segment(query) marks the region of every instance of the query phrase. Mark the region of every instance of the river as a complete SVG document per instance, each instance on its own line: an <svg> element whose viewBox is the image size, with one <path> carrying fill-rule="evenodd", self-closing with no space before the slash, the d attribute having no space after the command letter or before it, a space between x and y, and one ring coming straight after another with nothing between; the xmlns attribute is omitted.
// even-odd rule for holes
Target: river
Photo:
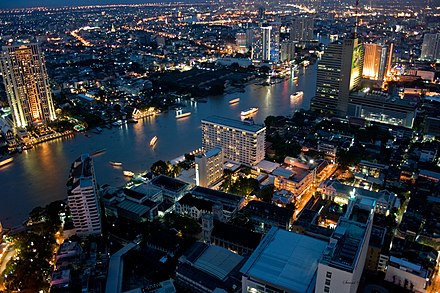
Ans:
<svg viewBox="0 0 440 293"><path fill-rule="evenodd" d="M136 124L128 124L110 129L104 129L101 134L88 133L88 137L82 133L40 144L33 148L15 156L13 163L0 168L0 221L7 227L18 226L35 206L43 206L55 200L65 199L67 195L66 183L71 163L83 153L92 153L98 149L107 148L106 152L94 156L95 173L99 185L108 184L115 186L121 186L126 180L121 170L130 170L136 172L146 171L157 160L170 160L190 151L201 147L201 133L200 120L211 115L219 115L240 120L240 111L250 107L258 107L259 111L254 117L255 123L262 123L268 115L290 115L297 109L309 109L311 98L315 95L316 73L316 63L305 69L301 68L297 82L289 79L271 86L248 85L244 92L208 98L206 103L187 103L186 111L193 112L187 117L176 120L174 111L143 119ZM304 97L300 100L291 100L290 95L299 90L304 91ZM155 134L158 138L155 149L149 148L149 141ZM123 162L122 168L111 167L109 161ZM234 97L240 97L239 103L231 105L227 102Z"/></svg>

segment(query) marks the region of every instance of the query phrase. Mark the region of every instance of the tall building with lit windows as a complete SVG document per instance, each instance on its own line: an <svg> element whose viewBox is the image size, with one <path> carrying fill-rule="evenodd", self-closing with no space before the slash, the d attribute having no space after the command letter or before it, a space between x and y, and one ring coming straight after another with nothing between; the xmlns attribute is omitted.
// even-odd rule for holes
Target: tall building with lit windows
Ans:
<svg viewBox="0 0 440 293"><path fill-rule="evenodd" d="M12 110L14 124L15 128L24 128L31 125L36 125L45 124L56 119L55 111L46 68L44 58L40 48L36 43L16 46L4 46L0 59L0 67L5 86L9 104Z"/></svg>
<svg viewBox="0 0 440 293"><path fill-rule="evenodd" d="M69 208L71 212L73 222L77 235L81 236L96 235L101 234L101 228L100 207L98 197L98 189L94 170L93 161L89 154L84 154L73 162L67 183L68 193L67 199Z"/></svg>
<svg viewBox="0 0 440 293"><path fill-rule="evenodd" d="M314 28L314 19L309 17L298 17L294 19L293 18L290 29L290 40L296 42L308 42L314 40L314 36L313 32Z"/></svg>
<svg viewBox="0 0 440 293"><path fill-rule="evenodd" d="M224 158L226 160L237 162L248 165L254 166L264 159L265 155L265 142L266 126L256 124L246 121L242 121L216 116L211 116L202 120L202 145L205 150L209 150L213 148L218 147L222 149Z"/></svg>
<svg viewBox="0 0 440 293"><path fill-rule="evenodd" d="M440 33L426 33L424 36L421 51L421 55L420 59L422 60L433 61L440 60Z"/></svg>
<svg viewBox="0 0 440 293"><path fill-rule="evenodd" d="M363 70L362 75L365 78L375 80L382 80L389 75L392 63L393 44L386 45L378 44L366 43L364 46Z"/></svg>
<svg viewBox="0 0 440 293"><path fill-rule="evenodd" d="M207 151L202 154L195 156L196 183L197 186L205 187L209 187L218 181L219 181L223 174L223 153L221 148L216 147Z"/></svg>
<svg viewBox="0 0 440 293"><path fill-rule="evenodd" d="M280 33L281 23L277 22L273 22L269 24L264 24L260 27L259 31L255 31L252 49L252 59L257 60L263 61L278 62L280 59Z"/></svg>
<svg viewBox="0 0 440 293"><path fill-rule="evenodd" d="M330 44L318 64L316 96L311 100L311 109L315 111L344 117L347 113L350 92L359 89L362 75L363 56L362 47L357 38L352 37L336 42Z"/></svg>

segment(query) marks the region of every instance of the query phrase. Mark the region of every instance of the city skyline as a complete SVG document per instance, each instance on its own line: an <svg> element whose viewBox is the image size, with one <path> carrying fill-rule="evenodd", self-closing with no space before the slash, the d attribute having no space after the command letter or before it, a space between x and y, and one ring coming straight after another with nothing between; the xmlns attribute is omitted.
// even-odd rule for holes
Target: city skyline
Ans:
<svg viewBox="0 0 440 293"><path fill-rule="evenodd" d="M44 5L48 8L0 9L0 194L0 291L117 293L124 292L318 292L403 292L433 293L440 290L440 246L438 240L440 221L440 10L432 1L389 0L304 0L300 2L181 2L132 4L136 0L75 1L15 2L16 5Z"/></svg>

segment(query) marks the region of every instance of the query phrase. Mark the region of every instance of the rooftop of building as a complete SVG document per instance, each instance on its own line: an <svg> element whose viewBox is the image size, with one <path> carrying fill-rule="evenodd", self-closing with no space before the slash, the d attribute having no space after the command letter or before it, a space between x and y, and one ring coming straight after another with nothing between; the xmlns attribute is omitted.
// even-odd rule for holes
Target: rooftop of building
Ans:
<svg viewBox="0 0 440 293"><path fill-rule="evenodd" d="M330 266L338 268L342 270L351 272L355 269L363 243L366 231L366 224L345 218L341 218L331 237L331 240L326 249L323 256L322 262Z"/></svg>
<svg viewBox="0 0 440 293"><path fill-rule="evenodd" d="M252 200L243 208L244 212L255 214L262 215L269 218L276 218L285 220L286 222L292 219L294 211L291 210L286 208L282 208L275 205L263 202L262 201Z"/></svg>
<svg viewBox="0 0 440 293"><path fill-rule="evenodd" d="M240 120L237 120L219 116L209 116L208 118L202 119L202 123L205 122L217 124L236 129L250 132L255 133L259 132L265 129L264 125L255 124L248 122L244 122Z"/></svg>
<svg viewBox="0 0 440 293"><path fill-rule="evenodd" d="M211 201L206 200L197 198L193 196L194 195L188 193L183 196L178 202L180 205L184 205L194 207L201 211L203 210L207 211L211 211L212 210L213 202Z"/></svg>
<svg viewBox="0 0 440 293"><path fill-rule="evenodd" d="M221 239L225 240L232 243L241 245L245 247L253 249L257 247L261 240L262 234L251 231L245 228L225 223L218 221L214 221L214 227L212 232L212 236Z"/></svg>
<svg viewBox="0 0 440 293"><path fill-rule="evenodd" d="M146 200L141 204L127 199L122 201L117 205L117 208L124 210L137 215L137 216L142 217L146 213L151 210L150 209L156 205L156 203L149 200Z"/></svg>
<svg viewBox="0 0 440 293"><path fill-rule="evenodd" d="M183 262L190 264L197 269L219 280L225 280L227 276L237 268L244 258L241 256L221 247L213 245L209 245L201 242L197 242L190 247L190 249L184 254Z"/></svg>
<svg viewBox="0 0 440 293"><path fill-rule="evenodd" d="M191 193L197 197L201 197L204 199L212 201L217 201L217 200L223 203L228 202L235 203L233 204L238 204L242 199L242 197L232 194L212 189L199 186L196 186L196 187L192 189Z"/></svg>
<svg viewBox="0 0 440 293"><path fill-rule="evenodd" d="M310 290L315 286L314 282L319 260L327 244L327 242L303 235L276 228L272 228L266 235L240 271L244 274L263 281L266 283L289 292L306 292Z"/></svg>
<svg viewBox="0 0 440 293"><path fill-rule="evenodd" d="M187 188L188 184L179 180L178 180L164 175L160 175L152 179L152 184L160 188L164 188L171 191L175 192L179 192Z"/></svg>
<svg viewBox="0 0 440 293"><path fill-rule="evenodd" d="M301 167L294 166L289 168L279 167L277 168L271 173L275 176L277 176L285 178L297 183L301 182L311 171L308 169L301 168Z"/></svg>
<svg viewBox="0 0 440 293"><path fill-rule="evenodd" d="M391 104L404 106L411 107L415 109L417 105L412 101L404 99L399 98L401 97L396 96L392 96L387 93L379 92L369 92L357 91L359 92L354 92L350 93L350 98L359 98L364 99L369 103L374 102L378 102L386 104Z"/></svg>
<svg viewBox="0 0 440 293"><path fill-rule="evenodd" d="M207 151L201 155L199 156L205 156L209 158L217 155L222 151L222 149L218 147L215 147Z"/></svg>

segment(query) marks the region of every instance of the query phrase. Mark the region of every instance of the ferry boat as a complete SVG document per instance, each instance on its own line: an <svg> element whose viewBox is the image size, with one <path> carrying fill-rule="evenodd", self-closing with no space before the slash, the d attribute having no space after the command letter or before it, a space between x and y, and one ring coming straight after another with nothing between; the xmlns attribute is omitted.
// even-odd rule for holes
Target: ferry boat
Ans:
<svg viewBox="0 0 440 293"><path fill-rule="evenodd" d="M240 100L240 99L238 96L237 98L231 99L229 102L229 104L234 104L239 102Z"/></svg>
<svg viewBox="0 0 440 293"><path fill-rule="evenodd" d="M157 142L157 138L158 140L157 136L154 136L151 140L149 144L150 144L150 147L156 146L155 145Z"/></svg>
<svg viewBox="0 0 440 293"><path fill-rule="evenodd" d="M258 110L258 108L257 107L254 107L241 111L241 116L248 116L253 114L257 112Z"/></svg>
<svg viewBox="0 0 440 293"><path fill-rule="evenodd" d="M1 167L10 163L13 161L13 157L7 157L5 158L0 158L0 167Z"/></svg>
<svg viewBox="0 0 440 293"><path fill-rule="evenodd" d="M291 95L290 98L293 99L299 99L303 98L304 94L304 92L303 91L300 91L296 92L297 93Z"/></svg>
<svg viewBox="0 0 440 293"><path fill-rule="evenodd" d="M123 173L124 176L129 177L133 177L135 175L134 172L126 170L124 170Z"/></svg>
<svg viewBox="0 0 440 293"><path fill-rule="evenodd" d="M116 162L110 161L109 163L113 166L122 166L122 163L120 162Z"/></svg>
<svg viewBox="0 0 440 293"><path fill-rule="evenodd" d="M191 112L186 112L184 113L182 109L178 109L177 111L176 109L176 119L177 119L189 116L191 115Z"/></svg>

